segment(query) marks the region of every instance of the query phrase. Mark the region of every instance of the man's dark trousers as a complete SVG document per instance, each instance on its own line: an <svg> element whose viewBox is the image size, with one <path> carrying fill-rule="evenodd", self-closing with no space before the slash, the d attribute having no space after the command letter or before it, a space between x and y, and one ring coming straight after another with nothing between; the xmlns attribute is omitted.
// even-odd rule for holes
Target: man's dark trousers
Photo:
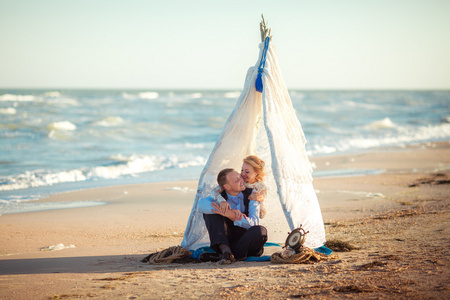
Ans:
<svg viewBox="0 0 450 300"><path fill-rule="evenodd" d="M237 226L228 218L218 214L205 214L203 215L210 239L211 247L216 253L220 253L219 244L225 244L230 247L235 258L242 260L249 256L261 256L263 253L264 245L267 240L267 231L265 227L260 225L253 226L247 229Z"/></svg>

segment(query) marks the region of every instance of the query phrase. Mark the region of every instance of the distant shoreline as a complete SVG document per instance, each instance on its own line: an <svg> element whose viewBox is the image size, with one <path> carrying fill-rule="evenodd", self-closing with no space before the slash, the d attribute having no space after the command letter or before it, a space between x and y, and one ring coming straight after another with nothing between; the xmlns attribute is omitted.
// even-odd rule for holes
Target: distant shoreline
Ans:
<svg viewBox="0 0 450 300"><path fill-rule="evenodd" d="M90 91L149 91L187 91L191 92L200 91L242 91L243 89L241 85L240 87L230 88L204 88L200 87L196 88L165 88L143 87L113 87L109 88L103 87L50 87L0 87L0 92L5 91L22 91L26 90L33 91ZM303 92L351 92L355 91L368 92L403 92L407 91L428 92L432 91L443 92L450 91L450 89L446 88L379 88L375 89L371 88L367 89L361 88L324 88L320 89L308 88L291 88L287 87L288 91Z"/></svg>

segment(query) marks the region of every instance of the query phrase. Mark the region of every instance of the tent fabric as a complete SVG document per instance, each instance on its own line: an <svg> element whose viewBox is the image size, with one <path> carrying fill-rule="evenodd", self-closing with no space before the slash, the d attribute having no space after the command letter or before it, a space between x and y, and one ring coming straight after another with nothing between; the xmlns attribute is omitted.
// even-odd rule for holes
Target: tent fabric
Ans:
<svg viewBox="0 0 450 300"><path fill-rule="evenodd" d="M217 186L217 175L223 168L233 168L239 172L244 158L249 155L257 155L265 161L265 171L266 175L264 179L268 192L265 202L267 213L266 217L260 221L267 228L269 241L278 242L284 242L289 232L301 226L308 232L304 246L311 248L321 247L325 242L325 233L321 211L315 191L312 184L312 168L306 153L305 147L306 141L301 125L297 117L280 71L274 46L270 44L267 54L265 66L262 76L263 88L263 93L255 91L255 83L258 73L258 67L262 57L264 43L260 43L258 62L248 70L243 90L218 139L201 174L196 195L181 246L186 249L193 250L209 245L209 238L202 213L197 210L197 204L200 199L208 196L211 190Z"/></svg>

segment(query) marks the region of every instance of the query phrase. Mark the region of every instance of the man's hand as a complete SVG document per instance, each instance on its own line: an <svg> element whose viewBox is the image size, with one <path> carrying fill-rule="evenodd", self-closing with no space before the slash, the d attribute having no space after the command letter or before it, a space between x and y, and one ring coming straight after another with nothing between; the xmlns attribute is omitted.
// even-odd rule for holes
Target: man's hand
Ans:
<svg viewBox="0 0 450 300"><path fill-rule="evenodd" d="M247 198L250 200L261 202L265 201L264 200L264 197L258 192L257 191L253 191L253 193Z"/></svg>
<svg viewBox="0 0 450 300"><path fill-rule="evenodd" d="M222 214L226 214L229 209L231 209L229 203L227 201L224 201L220 202L219 212L220 211L222 212Z"/></svg>

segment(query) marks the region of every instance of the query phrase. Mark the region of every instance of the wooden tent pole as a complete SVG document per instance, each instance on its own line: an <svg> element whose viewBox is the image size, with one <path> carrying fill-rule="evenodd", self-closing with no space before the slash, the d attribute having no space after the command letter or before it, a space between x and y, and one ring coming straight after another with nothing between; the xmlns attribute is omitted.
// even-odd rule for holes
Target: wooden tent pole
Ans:
<svg viewBox="0 0 450 300"><path fill-rule="evenodd" d="M264 16L262 13L262 21L260 22L261 40L263 42L264 42L266 37L270 37L271 40L272 38L271 33L271 29L266 27L268 26L267 25L264 18Z"/></svg>

